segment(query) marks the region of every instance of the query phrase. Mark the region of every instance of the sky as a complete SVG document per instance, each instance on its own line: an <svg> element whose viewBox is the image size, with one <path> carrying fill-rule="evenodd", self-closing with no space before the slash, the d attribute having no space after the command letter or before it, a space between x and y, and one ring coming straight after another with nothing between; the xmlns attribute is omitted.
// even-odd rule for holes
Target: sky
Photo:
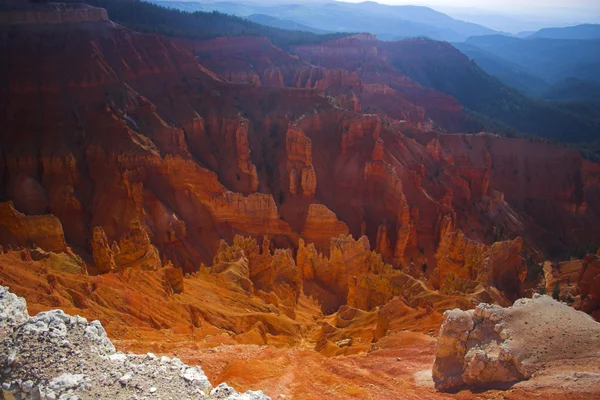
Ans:
<svg viewBox="0 0 600 400"><path fill-rule="evenodd" d="M600 0L483 0L407 0L376 0L378 3L400 5L400 4L427 5L437 9L459 9L475 11L480 13L485 11L510 15L520 15L527 14L540 16L545 15L564 16L577 15L600 18ZM360 2L365 0L343 0L350 2Z"/></svg>
<svg viewBox="0 0 600 400"><path fill-rule="evenodd" d="M481 24L497 30L515 33L527 30L536 30L545 27L553 27L570 26L583 23L600 23L600 0L450 0L373 0L379 3L395 5L421 5L428 6L438 11L443 12L455 18ZM338 0L357 3L366 0Z"/></svg>
<svg viewBox="0 0 600 400"><path fill-rule="evenodd" d="M438 11L460 20L476 23L499 31L517 34L524 31L530 32L549 27L564 27L587 23L600 24L600 0L333 0L355 3L367 1L373 1L383 4L428 6ZM266 4L319 2L332 0L165 0L169 1L186 1L210 3L227 1L243 3L261 3Z"/></svg>

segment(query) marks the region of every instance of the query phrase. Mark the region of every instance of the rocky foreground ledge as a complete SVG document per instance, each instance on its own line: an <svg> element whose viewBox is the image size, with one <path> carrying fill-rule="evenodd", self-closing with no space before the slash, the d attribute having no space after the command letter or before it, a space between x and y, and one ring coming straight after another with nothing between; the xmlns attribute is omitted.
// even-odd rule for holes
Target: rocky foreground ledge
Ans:
<svg viewBox="0 0 600 400"><path fill-rule="evenodd" d="M239 400L271 400L261 391L249 391L241 395L224 383L213 388L202 369L197 366L188 366L176 358L158 357L152 354L138 355L117 352L99 321L88 322L85 318L69 316L61 310L42 312L32 318L28 315L25 300L9 292L7 288L0 286L0 367L1 399L61 400L96 399L216 399Z"/></svg>
<svg viewBox="0 0 600 400"><path fill-rule="evenodd" d="M548 387L596 396L600 395L600 324L588 315L546 296L535 295L533 299L520 299L508 308L481 303L475 310L464 311L457 309L446 311L440 331L433 370L433 379L437 389L443 391L455 391L465 388L494 389L505 389L519 382L519 386L537 388Z"/></svg>

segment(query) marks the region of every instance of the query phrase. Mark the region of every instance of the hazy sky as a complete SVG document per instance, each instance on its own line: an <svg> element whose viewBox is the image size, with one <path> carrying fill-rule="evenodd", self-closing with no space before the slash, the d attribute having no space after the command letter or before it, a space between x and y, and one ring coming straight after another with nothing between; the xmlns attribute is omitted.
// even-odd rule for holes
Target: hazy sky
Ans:
<svg viewBox="0 0 600 400"><path fill-rule="evenodd" d="M533 15L543 15L570 16L577 15L586 16L589 18L600 18L600 0L482 0L375 0L379 3L388 4L404 4L427 5L437 9L470 9L480 11L490 11L506 14L520 15L524 14ZM360 2L365 0L342 0L352 2Z"/></svg>

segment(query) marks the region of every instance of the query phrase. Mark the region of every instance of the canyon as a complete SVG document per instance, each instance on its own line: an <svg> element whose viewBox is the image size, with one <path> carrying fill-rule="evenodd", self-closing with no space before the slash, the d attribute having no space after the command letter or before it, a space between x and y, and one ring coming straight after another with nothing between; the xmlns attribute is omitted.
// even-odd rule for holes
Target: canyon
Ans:
<svg viewBox="0 0 600 400"><path fill-rule="evenodd" d="M273 398L448 398L475 398L477 389L466 380L462 391L452 396L436 391L436 338L452 330L447 321L460 310L463 323L478 315L482 302L506 308L537 292L551 294L592 327L600 318L600 253L591 247L600 242L600 165L584 160L577 150L538 139L508 138L488 133L464 134L471 121L456 99L416 83L394 67L395 57L410 57L401 48L418 49L419 43L381 42L366 34L315 45L301 45L288 53L261 37L233 37L198 40L139 33L111 21L104 10L88 6L28 5L0 13L0 91L0 284L26 299L31 314L61 308L65 313L99 321L118 350L180 357L185 363L201 365L212 383L229 382L237 391L262 390ZM536 389L549 398L590 398L585 385L536 385L532 374L509 380L513 388L491 388L491 395L527 399ZM565 375L598 373L580 369L575 362ZM457 385L437 386L440 391Z"/></svg>

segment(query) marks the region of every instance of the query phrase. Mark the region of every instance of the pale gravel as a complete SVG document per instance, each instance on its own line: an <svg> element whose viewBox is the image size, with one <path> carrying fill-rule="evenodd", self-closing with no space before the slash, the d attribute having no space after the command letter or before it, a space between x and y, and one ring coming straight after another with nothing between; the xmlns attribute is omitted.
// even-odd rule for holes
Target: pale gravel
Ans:
<svg viewBox="0 0 600 400"><path fill-rule="evenodd" d="M252 400L266 400L270 398L260 391L250 391L240 394L223 382L214 389L200 366L187 366L177 358L159 357L151 353L140 355L117 352L99 321L88 322L84 317L66 315L62 310L43 312L31 318L27 313L25 300L9 292L7 288L0 286L0 370L1 398L8 399L54 400L103 399L117 400L168 399L178 400L195 399Z"/></svg>

